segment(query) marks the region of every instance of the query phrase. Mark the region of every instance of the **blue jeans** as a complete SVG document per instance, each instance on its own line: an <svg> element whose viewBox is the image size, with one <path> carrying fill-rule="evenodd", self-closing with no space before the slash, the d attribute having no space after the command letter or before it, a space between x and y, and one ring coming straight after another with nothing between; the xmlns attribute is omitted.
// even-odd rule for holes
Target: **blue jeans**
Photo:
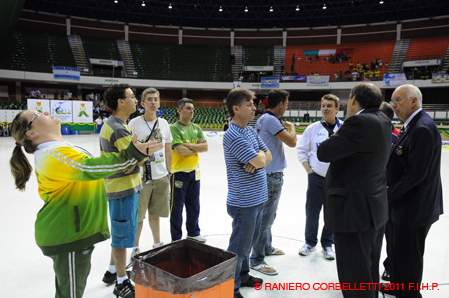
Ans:
<svg viewBox="0 0 449 298"><path fill-rule="evenodd" d="M306 223L305 234L306 244L307 244L313 247L317 245L318 241L317 236L318 235L319 219L324 200L324 189L323 189L325 178L315 173L308 174L308 184L306 206ZM331 247L334 241L334 236L333 231L329 230L325 225L322 230L321 237L321 243L322 247Z"/></svg>
<svg viewBox="0 0 449 298"><path fill-rule="evenodd" d="M235 280L234 289L235 293L239 293L239 290L241 282L246 282L249 278L249 256L252 246L257 240L260 231L263 203L250 207L239 207L227 206L227 212L232 218L232 233L230 239L228 250L237 254L237 261L235 275Z"/></svg>
<svg viewBox="0 0 449 298"><path fill-rule="evenodd" d="M261 224L261 228L259 237L256 243L254 244L251 256L251 266L256 266L262 264L264 261L265 256L269 255L273 252L271 228L273 224L275 219L283 184L283 172L275 172L277 173L267 174L268 200L263 203L263 207Z"/></svg>

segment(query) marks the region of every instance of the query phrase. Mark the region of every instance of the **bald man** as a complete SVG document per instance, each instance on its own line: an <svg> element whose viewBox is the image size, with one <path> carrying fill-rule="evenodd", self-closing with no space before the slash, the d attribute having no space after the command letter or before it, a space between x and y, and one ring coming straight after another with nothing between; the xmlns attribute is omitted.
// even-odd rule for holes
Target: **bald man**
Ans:
<svg viewBox="0 0 449 298"><path fill-rule="evenodd" d="M393 293L384 291L399 298L405 297L409 298L422 297L417 285L422 283L423 259L426 237L432 224L438 220L443 211L442 188L440 171L441 159L441 137L439 131L431 117L422 108L422 94L416 86L410 85L402 85L394 91L390 102L396 114L405 124L393 146L387 167L387 178L390 222L392 222L392 232L391 241L392 249L390 270L392 283L404 284L404 289L397 290ZM414 287L410 288L413 282Z"/></svg>

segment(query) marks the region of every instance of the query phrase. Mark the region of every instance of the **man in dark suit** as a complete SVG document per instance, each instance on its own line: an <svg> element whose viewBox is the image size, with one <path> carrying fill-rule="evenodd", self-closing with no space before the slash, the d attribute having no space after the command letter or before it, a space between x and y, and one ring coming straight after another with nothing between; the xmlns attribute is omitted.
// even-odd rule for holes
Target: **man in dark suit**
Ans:
<svg viewBox="0 0 449 298"><path fill-rule="evenodd" d="M422 110L422 95L419 89L412 85L402 85L393 92L391 104L396 114L404 123L404 127L393 146L387 168L388 198L390 206L390 219L392 223L392 250L390 270L392 283L404 284L404 290L394 292L397 298L406 297L422 297L416 284L421 284L423 268L423 258L426 236L432 224L437 221L443 212L442 189L440 172L441 158L441 137L439 131L431 117ZM413 288L409 288L411 283L415 284Z"/></svg>
<svg viewBox="0 0 449 298"><path fill-rule="evenodd" d="M318 147L318 160L331 163L326 176L325 187L324 214L325 225L334 231L338 275L340 283L349 284L351 288L343 288L343 297L377 298L379 289L377 285L364 286L360 283L379 283L379 261L385 224L388 218L388 207L386 183L386 167L391 147L391 124L389 119L378 109L383 100L381 90L372 84L362 83L352 87L347 107L347 119L337 132Z"/></svg>
<svg viewBox="0 0 449 298"><path fill-rule="evenodd" d="M385 237L386 243L385 241L387 256L383 263L385 269L381 277L384 281L390 281L390 261L389 254L391 254L391 245L390 241L391 237L391 231L392 229L390 220L386 222L388 223L385 226ZM394 111L390 104L384 101L380 106L380 110L392 121L394 116ZM393 146L400 132L400 131L392 122L392 146Z"/></svg>

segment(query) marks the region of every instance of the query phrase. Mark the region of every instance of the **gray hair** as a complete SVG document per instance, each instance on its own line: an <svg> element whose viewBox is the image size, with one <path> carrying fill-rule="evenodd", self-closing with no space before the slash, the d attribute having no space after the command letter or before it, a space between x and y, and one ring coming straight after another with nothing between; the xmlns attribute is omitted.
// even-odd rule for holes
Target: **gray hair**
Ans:
<svg viewBox="0 0 449 298"><path fill-rule="evenodd" d="M152 87L150 87L146 89L142 92L141 99L143 101L144 101L147 94L149 94L156 93L159 99L160 99L160 94L158 90Z"/></svg>
<svg viewBox="0 0 449 298"><path fill-rule="evenodd" d="M418 87L415 86L410 84L406 84L399 87L397 88L402 88L402 87L406 88L406 92L407 98L416 98L418 107L421 108L422 106L422 94Z"/></svg>

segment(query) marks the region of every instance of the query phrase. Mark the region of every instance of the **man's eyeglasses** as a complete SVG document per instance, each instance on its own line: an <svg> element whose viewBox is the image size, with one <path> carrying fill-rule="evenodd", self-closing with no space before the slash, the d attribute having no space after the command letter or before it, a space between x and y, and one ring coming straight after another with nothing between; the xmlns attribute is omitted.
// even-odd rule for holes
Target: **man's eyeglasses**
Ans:
<svg viewBox="0 0 449 298"><path fill-rule="evenodd" d="M406 99L408 98L401 99L400 97L399 99L393 100L392 99L389 103L391 104L389 105L397 104L401 103L401 102Z"/></svg>
<svg viewBox="0 0 449 298"><path fill-rule="evenodd" d="M34 120L39 116L43 114L44 113L39 112L35 112L28 125L27 130L30 130L31 128L31 126Z"/></svg>

